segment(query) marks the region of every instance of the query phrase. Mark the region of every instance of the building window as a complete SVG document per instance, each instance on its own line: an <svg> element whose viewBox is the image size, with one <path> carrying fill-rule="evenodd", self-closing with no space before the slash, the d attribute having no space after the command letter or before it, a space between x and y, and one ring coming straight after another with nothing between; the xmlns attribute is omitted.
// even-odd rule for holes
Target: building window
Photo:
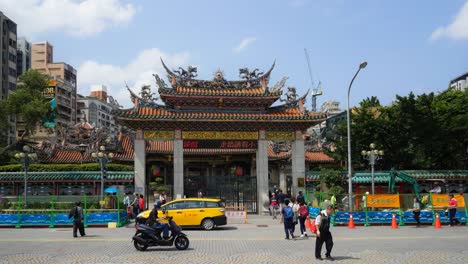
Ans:
<svg viewBox="0 0 468 264"><path fill-rule="evenodd" d="M98 113L97 105L95 103L91 103L89 106L89 123L93 124L94 122L95 124L97 123Z"/></svg>

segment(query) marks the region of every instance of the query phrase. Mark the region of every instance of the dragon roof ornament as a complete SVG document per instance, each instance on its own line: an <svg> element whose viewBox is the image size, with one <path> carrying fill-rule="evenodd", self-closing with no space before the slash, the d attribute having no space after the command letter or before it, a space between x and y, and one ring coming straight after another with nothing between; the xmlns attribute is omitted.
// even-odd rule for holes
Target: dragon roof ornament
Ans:
<svg viewBox="0 0 468 264"><path fill-rule="evenodd" d="M158 102L156 102L159 98L160 97L155 97L156 93L151 93L151 86L149 85L142 85L140 95L142 96L139 96L132 91L127 84L126 82L125 84L127 89L130 93L130 96L131 100L134 104L134 108L145 107L159 107L163 106L156 103Z"/></svg>
<svg viewBox="0 0 468 264"><path fill-rule="evenodd" d="M220 89L239 89L255 87L262 87L267 94L268 90L267 86L269 81L270 75L275 65L275 61L266 73L260 72L258 68L251 71L247 68L243 68L239 69L239 77L244 80L231 81L227 81L224 79L224 75L219 69L215 74L214 80L199 80L193 78L198 77L197 68L189 65L186 70L181 67L176 70L170 70L164 62L162 58L160 58L164 69L166 70L167 76L173 89L178 86L184 87ZM157 80L160 89L167 88L163 85L160 85Z"/></svg>

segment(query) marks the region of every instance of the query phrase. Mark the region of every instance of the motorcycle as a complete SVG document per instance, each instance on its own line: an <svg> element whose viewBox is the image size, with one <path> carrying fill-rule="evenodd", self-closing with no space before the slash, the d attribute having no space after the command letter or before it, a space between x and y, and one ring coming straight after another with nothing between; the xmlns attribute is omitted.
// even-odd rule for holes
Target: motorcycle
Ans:
<svg viewBox="0 0 468 264"><path fill-rule="evenodd" d="M184 250L188 248L189 244L189 240L186 234L181 231L181 227L176 224L173 220L171 216L167 217L169 226L170 235L168 239L162 239L161 234L162 228L153 228L144 224L135 224L136 232L132 239L134 243L134 247L139 251L145 251L148 247L153 246L171 246L175 245L178 250Z"/></svg>

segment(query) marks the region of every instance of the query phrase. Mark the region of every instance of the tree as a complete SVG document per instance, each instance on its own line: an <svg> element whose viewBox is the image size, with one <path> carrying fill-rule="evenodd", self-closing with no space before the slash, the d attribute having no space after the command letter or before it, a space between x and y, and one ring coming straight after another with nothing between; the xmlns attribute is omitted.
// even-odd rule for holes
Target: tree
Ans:
<svg viewBox="0 0 468 264"><path fill-rule="evenodd" d="M24 139L27 135L33 135L37 127L51 111L50 100L46 99L41 95L44 89L48 87L48 82L49 80L47 76L35 70L29 70L19 77L18 85L16 90L10 94L6 101L0 101L0 118L3 122L0 123L0 129L5 132L8 128L7 117L9 115L16 115L23 123L25 131L20 137L20 141Z"/></svg>

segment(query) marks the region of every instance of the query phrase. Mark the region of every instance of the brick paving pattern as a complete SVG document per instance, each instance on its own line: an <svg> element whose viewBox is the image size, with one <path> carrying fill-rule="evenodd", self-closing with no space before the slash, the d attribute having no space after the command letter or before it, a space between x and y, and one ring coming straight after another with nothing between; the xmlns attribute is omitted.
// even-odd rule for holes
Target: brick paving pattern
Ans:
<svg viewBox="0 0 468 264"><path fill-rule="evenodd" d="M186 251L180 251L172 247L153 247L144 252L136 251L131 240L134 230L132 225L118 229L96 228L88 228L86 232L89 236L81 238L73 238L71 228L41 229L26 228L22 229L0 229L0 263L202 263L233 263L237 264L254 263L321 263L314 258L315 237L311 237L303 239L285 240L282 225L277 221L261 216L249 216L249 224L233 224L211 231L204 231L195 229L185 230L190 240L190 246ZM352 230L345 227L332 227L335 244L332 254L338 263L468 263L468 227L464 226L449 227L445 226L439 230L427 225L418 229L413 226L406 226L393 230L388 226L365 227L359 226Z"/></svg>

